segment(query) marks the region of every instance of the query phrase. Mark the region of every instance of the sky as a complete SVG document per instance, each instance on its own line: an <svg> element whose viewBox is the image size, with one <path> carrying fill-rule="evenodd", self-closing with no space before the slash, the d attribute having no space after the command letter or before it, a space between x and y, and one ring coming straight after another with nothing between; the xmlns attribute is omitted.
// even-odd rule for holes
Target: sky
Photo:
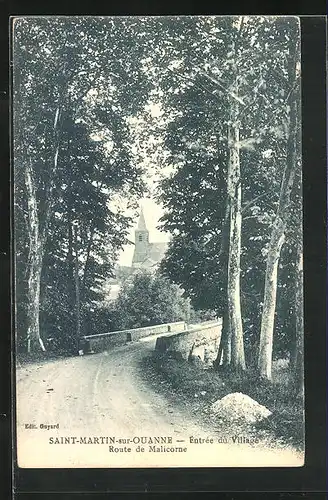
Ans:
<svg viewBox="0 0 328 500"><path fill-rule="evenodd" d="M158 230L157 228L160 217L163 215L163 208L151 198L144 198L140 200L140 206L142 206L147 227L149 231L149 239L150 243L155 242L167 242L169 239L169 235ZM154 166L157 162L156 151L153 157L144 157L143 161L143 165L146 169L149 177L145 180L150 188L158 181L158 175ZM163 112L160 101L150 99L145 106L145 110L149 112L152 120L158 124L162 124L163 116ZM124 266L130 266L132 263L132 259L135 245L131 244L125 246L120 254L118 264ZM145 118L140 118L131 120L131 125L137 130L145 125ZM135 234L135 230L138 223L138 216L135 220L128 237L134 243ZM172 172L172 168L168 167L165 172L166 175ZM160 143L157 147L161 148ZM152 138L148 137L148 141ZM162 168L162 174L164 173Z"/></svg>

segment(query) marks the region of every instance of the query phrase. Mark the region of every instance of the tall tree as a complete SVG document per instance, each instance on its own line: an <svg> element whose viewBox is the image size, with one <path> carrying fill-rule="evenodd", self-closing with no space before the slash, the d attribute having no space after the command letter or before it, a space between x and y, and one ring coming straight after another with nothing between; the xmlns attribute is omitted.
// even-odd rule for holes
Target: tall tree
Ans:
<svg viewBox="0 0 328 500"><path fill-rule="evenodd" d="M127 147L121 149L121 161L117 150L122 142L127 145L126 136L122 138L122 128L111 114L118 116L121 124L143 104L140 98L147 92L147 83L141 86L140 82L144 79L144 72L139 68L137 52L143 53L142 45L133 46L134 28L124 18L117 21L108 20L77 18L73 21L65 18L16 19L14 26L14 96L15 178L25 177L25 183L17 181L16 202L26 220L26 225L18 225L22 230L27 229L26 244L30 248L26 262L27 278L25 288L26 292L27 314L25 323L28 350L44 348L40 335L39 320L41 280L47 243L51 233L50 228L55 217L54 210L57 195L62 193L61 186L65 184L65 176L69 177L72 160L68 151L79 138L73 135L67 140L67 121L74 123L78 117L87 127L89 136L101 137L102 145L108 149L112 146L114 153L110 159L103 150L103 160L108 161L112 169L122 167L116 181L113 176L107 177L101 195L103 199L106 186L111 185L116 192L130 186L133 195L141 195L143 189L138 174L140 170L132 165L130 156L126 154ZM121 238L113 235L114 248L118 249L125 241L127 229ZM101 108L96 96L103 94L106 88L105 110ZM107 124L107 135L104 129L104 118L111 121ZM18 245L26 238L21 235L16 240ZM116 221L124 222L124 217L119 213ZM75 160L81 160L75 147ZM99 39L103 44L103 50L99 51ZM95 106L102 117L95 116ZM98 178L89 182L99 182ZM17 252L22 257L24 252Z"/></svg>
<svg viewBox="0 0 328 500"><path fill-rule="evenodd" d="M239 21L235 22L237 34L233 44L233 62L232 66L233 74L232 82L229 92L229 107L230 113L228 129L228 142L229 154L227 178L227 187L229 204L228 209L230 213L229 230L230 228L229 241L228 276L227 291L229 322L229 328L231 332L231 364L233 368L237 370L246 368L245 361L242 318L240 292L240 284L241 228L242 219L241 206L241 187L240 156L240 123L239 104L241 100L238 95L239 91L238 80L238 60L239 58L238 49L241 42L241 31L243 18Z"/></svg>
<svg viewBox="0 0 328 500"><path fill-rule="evenodd" d="M221 182L212 218L217 217L216 207L220 204L221 214L218 219L218 234L212 238L222 240L223 228L228 226L228 259L224 265L222 255L213 255L218 265L219 274L224 277L223 267L227 265L226 291L229 307L229 321L227 349L229 354L229 337L233 343L233 353L232 364L237 368L244 369L243 332L241 317L240 278L241 243L242 195L247 209L253 212L246 217L248 226L254 230L255 226L250 219L256 220L268 228L272 214L271 202L275 205L275 179L280 176L281 152L284 136L278 125L284 115L286 105L284 76L285 72L283 55L287 49L289 38L289 27L278 20L258 19L245 18L229 18L222 26L214 24L208 31L218 39L225 40L225 51L221 49L214 54L214 47L209 46L203 63L194 64L191 71L182 74L181 64L176 71L180 76L180 84L173 93L180 97L180 101L187 98L192 89L199 94L198 99L187 101L196 118L188 127L184 126L185 139L180 141L180 146L167 144L172 153L168 160L176 164L176 172L168 182L164 181L162 200L169 214L164 217L164 228L171 230L181 225L200 209L200 220L204 215L203 204L196 201L201 194L202 179L211 179L205 166L208 162L208 156L213 157L213 165L222 170L226 162L226 186ZM174 260L174 255L190 262L185 264L185 269L192 267L191 262L202 260L198 256L201 239L210 238L206 222L198 232L189 232L189 243L182 231L174 237L166 261L169 267ZM268 234L254 235L249 232L244 235L246 248L251 240L259 242L260 257L264 261ZM178 124L170 129L177 137L181 136L181 126L187 112L176 105L172 120ZM182 206L186 198L185 191L193 167L195 176L199 175L189 204ZM199 129L199 114L207 125L207 133ZM185 289L193 290L193 279L190 275L189 284L186 276ZM186 149L197 150L192 159L188 159ZM220 148L210 143L214 133ZM268 201L264 214L260 213L260 206ZM215 187L208 184L207 192L215 193ZM177 200L170 193L175 184ZM249 262L247 272L257 267ZM258 295L257 283L250 285ZM198 174L198 161L203 167ZM249 329L254 326L248 317ZM179 267L171 272L176 275ZM274 150L276 161L272 161ZM197 246L192 242L197 238ZM184 258L183 253L189 247ZM255 302L251 297L248 302ZM228 217L229 223L224 222Z"/></svg>
<svg viewBox="0 0 328 500"><path fill-rule="evenodd" d="M300 97L299 92L300 85L299 78L300 58L299 41L299 27L294 25L293 42L291 45L288 61L288 81L290 90L288 103L289 107L288 116L288 122L286 150L286 166L281 184L280 192L279 203L273 227L268 251L265 283L264 298L261 327L258 365L260 376L270 380L272 376L272 352L274 327L276 304L277 282L278 266L280 257L281 249L285 241L287 224L291 201L291 194L295 177L296 169L300 167L300 161L298 153L299 149L298 145L300 129L300 123L299 102Z"/></svg>

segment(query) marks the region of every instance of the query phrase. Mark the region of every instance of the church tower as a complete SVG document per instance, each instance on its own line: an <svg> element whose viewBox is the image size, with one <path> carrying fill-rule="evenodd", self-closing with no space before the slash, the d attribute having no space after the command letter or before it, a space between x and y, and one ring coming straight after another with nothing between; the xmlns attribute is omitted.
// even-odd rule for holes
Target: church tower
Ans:
<svg viewBox="0 0 328 500"><path fill-rule="evenodd" d="M149 232L147 228L142 208L139 217L138 225L135 231L135 246L132 264L133 267L137 267L141 264L147 259L149 252Z"/></svg>

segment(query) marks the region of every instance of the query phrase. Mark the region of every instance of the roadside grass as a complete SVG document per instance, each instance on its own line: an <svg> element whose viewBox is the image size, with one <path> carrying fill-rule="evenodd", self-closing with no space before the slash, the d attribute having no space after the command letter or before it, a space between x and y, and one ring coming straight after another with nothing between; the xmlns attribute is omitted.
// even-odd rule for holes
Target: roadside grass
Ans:
<svg viewBox="0 0 328 500"><path fill-rule="evenodd" d="M267 382L259 379L255 371L251 369L242 374L234 374L223 371L215 371L211 368L205 370L201 367L186 361L180 360L160 354L155 351L143 362L142 371L151 373L151 380L158 386L164 385L182 398L192 409L194 413L201 413L205 419L209 419L209 408L212 403L231 393L240 392L249 396L262 405L266 406L272 413L269 417L254 425L252 431L259 435L270 436L273 443L278 442L287 445L291 445L300 450L304 448L304 419L303 400L294 396L294 385L287 366L277 367L274 374L273 382Z"/></svg>
<svg viewBox="0 0 328 500"><path fill-rule="evenodd" d="M59 359L66 358L73 355L66 350L62 349L57 351L41 351L30 353L23 353L17 352L15 358L16 366L19 367L31 364L39 363L43 363Z"/></svg>

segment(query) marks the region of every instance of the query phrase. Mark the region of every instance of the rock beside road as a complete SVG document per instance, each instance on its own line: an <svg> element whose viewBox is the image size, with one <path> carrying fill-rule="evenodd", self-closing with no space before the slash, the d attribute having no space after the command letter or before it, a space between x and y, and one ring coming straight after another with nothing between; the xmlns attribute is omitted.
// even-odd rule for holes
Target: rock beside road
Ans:
<svg viewBox="0 0 328 500"><path fill-rule="evenodd" d="M260 421L271 415L271 412L265 406L261 405L256 401L250 397L242 393L231 393L213 403L210 409L212 414L216 416L220 420L231 423L239 423L252 424Z"/></svg>

